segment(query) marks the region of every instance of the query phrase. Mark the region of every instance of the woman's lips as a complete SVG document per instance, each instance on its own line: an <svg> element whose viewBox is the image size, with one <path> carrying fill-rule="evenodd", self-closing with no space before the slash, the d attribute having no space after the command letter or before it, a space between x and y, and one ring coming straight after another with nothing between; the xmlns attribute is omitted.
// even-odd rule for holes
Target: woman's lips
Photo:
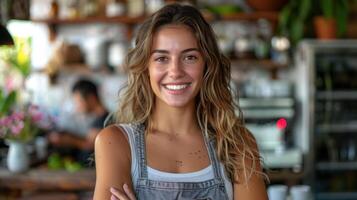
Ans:
<svg viewBox="0 0 357 200"><path fill-rule="evenodd" d="M167 93L178 95L176 94L181 94L183 93L190 87L191 83L185 83L183 84L163 84L163 87L169 92Z"/></svg>

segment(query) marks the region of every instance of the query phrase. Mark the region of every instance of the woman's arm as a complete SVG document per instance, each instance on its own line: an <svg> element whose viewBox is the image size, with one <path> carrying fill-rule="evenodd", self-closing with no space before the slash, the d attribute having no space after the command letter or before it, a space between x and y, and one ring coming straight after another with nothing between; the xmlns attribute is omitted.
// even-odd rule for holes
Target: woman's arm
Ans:
<svg viewBox="0 0 357 200"><path fill-rule="evenodd" d="M239 179L240 183L235 183L233 187L234 195L234 200L248 199L251 200L268 200L264 179L260 174L255 173L254 172L245 185L246 179L245 181L243 175L239 176L244 180L240 180ZM251 147L255 150L259 150L258 149L256 142L253 135L249 132L248 133L248 137L249 139L247 141ZM255 164L255 170L258 172L262 172L262 168L260 163L258 159ZM249 166L247 167L252 167L252 161L247 159L244 163Z"/></svg>
<svg viewBox="0 0 357 200"><path fill-rule="evenodd" d="M264 181L263 178L255 174L250 178L248 184L246 185L243 183L238 184L234 184L234 200L240 200L244 199L255 200L268 200L267 194Z"/></svg>
<svg viewBox="0 0 357 200"><path fill-rule="evenodd" d="M94 194L94 200L111 200L111 195L110 188L113 187L117 188L119 191L124 192L123 185L126 183L132 191L131 168L131 156L130 147L127 139L123 132L118 127L114 126L109 126L101 131L96 138L95 143L95 152L96 174L96 182Z"/></svg>

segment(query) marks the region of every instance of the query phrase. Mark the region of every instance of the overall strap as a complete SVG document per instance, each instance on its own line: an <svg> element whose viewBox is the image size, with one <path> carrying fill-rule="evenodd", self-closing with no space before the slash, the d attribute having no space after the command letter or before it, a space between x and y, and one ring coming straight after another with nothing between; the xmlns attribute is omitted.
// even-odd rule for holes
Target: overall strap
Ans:
<svg viewBox="0 0 357 200"><path fill-rule="evenodd" d="M207 133L207 129L206 127L204 137L206 145L208 150L209 158L210 158L215 178L220 180L223 181L221 170L220 163L217 156L215 148L215 141L216 140L207 138L208 134Z"/></svg>
<svg viewBox="0 0 357 200"><path fill-rule="evenodd" d="M136 148L138 158L139 170L139 179L147 179L148 177L147 167L145 145L145 128L144 124L136 124L132 127L134 128L135 136L135 141L137 149Z"/></svg>

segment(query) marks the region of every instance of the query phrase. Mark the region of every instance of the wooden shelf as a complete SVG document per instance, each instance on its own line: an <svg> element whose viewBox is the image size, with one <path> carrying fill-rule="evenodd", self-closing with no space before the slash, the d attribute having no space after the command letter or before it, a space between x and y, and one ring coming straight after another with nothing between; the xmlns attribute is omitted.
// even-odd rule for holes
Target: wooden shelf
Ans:
<svg viewBox="0 0 357 200"><path fill-rule="evenodd" d="M6 169L0 168L0 188L12 189L31 190L53 190L70 191L89 190L93 190L95 183L95 170L91 169L83 169L79 171L75 172L70 172L62 170L35 169L31 169L25 173L19 174L12 174Z"/></svg>
<svg viewBox="0 0 357 200"><path fill-rule="evenodd" d="M275 70L288 67L288 65L280 64L268 59L232 59L231 62L232 68L237 67L241 68L254 67L258 67L270 70Z"/></svg>
<svg viewBox="0 0 357 200"><path fill-rule="evenodd" d="M298 172L294 172L288 169L284 169L280 170L271 170L265 171L265 172L269 178L269 180L271 183L275 183L275 182L279 183L283 182L283 184L285 184L289 186L297 185L301 183L306 175L307 174L303 171Z"/></svg>
<svg viewBox="0 0 357 200"><path fill-rule="evenodd" d="M73 25L79 24L98 23L113 23L132 24L137 24L142 22L145 18L145 16L135 17L123 16L120 16L116 17L92 17L86 18L66 19L34 19L31 21L38 23L45 23L49 25L58 25L75 24Z"/></svg>
<svg viewBox="0 0 357 200"><path fill-rule="evenodd" d="M220 16L220 19L223 20L231 21L242 20L246 20L253 21L261 19L266 19L271 21L276 22L278 21L279 13L277 12L254 12L252 13L240 13L228 14Z"/></svg>
<svg viewBox="0 0 357 200"><path fill-rule="evenodd" d="M267 172L268 177L272 180L276 181L287 180L285 179L296 180L301 180L303 179L305 175L304 172L298 172L296 173L291 171L283 170L281 171L271 171Z"/></svg>
<svg viewBox="0 0 357 200"><path fill-rule="evenodd" d="M127 24L131 25L140 23L144 21L148 16L144 16L132 17L124 15L125 16L111 17L104 17L106 16L98 17L81 18L71 19L32 19L33 22L40 23L45 23L51 25L79 24L94 23L118 23ZM210 13L203 13L204 17L209 21L221 20L226 21L231 21L248 20L252 21L261 19L262 18L273 21L278 21L278 12L255 12L253 13L242 13L228 14L215 16Z"/></svg>
<svg viewBox="0 0 357 200"><path fill-rule="evenodd" d="M129 40L133 34L133 26L141 23L149 16L142 16L134 17L123 15L124 16L111 17L107 17L103 16L83 18L67 19L33 19L30 21L37 23L44 23L48 25L50 30L50 40L55 40L57 33L57 29L56 31L58 25L67 25L90 24L96 23L115 24L123 24L129 26L127 37ZM264 18L273 22L273 27L277 23L278 17L278 12L255 12L253 13L240 13L220 15L215 15L211 13L203 13L203 15L207 21L211 22L216 21L231 21L248 20L252 21L257 20Z"/></svg>

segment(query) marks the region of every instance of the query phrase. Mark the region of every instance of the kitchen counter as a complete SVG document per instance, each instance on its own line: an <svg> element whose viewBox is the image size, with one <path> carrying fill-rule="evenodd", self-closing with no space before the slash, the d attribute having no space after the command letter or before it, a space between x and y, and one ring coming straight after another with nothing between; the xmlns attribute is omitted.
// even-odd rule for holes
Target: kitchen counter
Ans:
<svg viewBox="0 0 357 200"><path fill-rule="evenodd" d="M31 169L24 173L18 174L14 174L3 168L0 168L0 188L12 190L46 190L69 191L76 191L89 190L93 191L95 184L95 169L83 169L76 172L69 172L64 170L60 170L36 169Z"/></svg>

